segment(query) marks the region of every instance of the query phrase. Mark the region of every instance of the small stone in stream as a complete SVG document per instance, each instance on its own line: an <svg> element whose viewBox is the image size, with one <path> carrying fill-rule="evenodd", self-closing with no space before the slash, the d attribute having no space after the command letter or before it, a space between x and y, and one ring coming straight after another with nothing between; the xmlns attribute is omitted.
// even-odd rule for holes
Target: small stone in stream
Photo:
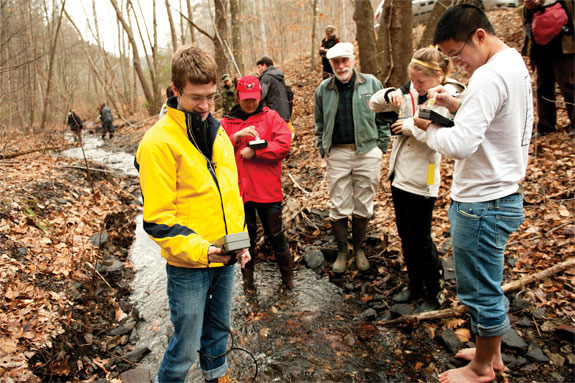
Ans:
<svg viewBox="0 0 575 383"><path fill-rule="evenodd" d="M507 333L503 335L502 340L502 344L507 347L509 348L521 350L527 349L528 345L517 333L512 327Z"/></svg>
<svg viewBox="0 0 575 383"><path fill-rule="evenodd" d="M452 329L446 329L440 334L440 338L445 345L451 353L455 354L456 353L462 348L462 344L455 333Z"/></svg>

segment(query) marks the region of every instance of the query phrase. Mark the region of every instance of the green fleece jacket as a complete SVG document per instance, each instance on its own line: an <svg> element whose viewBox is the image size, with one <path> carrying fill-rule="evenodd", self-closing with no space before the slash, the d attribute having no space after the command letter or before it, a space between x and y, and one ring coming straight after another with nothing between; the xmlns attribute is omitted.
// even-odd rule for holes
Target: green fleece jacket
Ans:
<svg viewBox="0 0 575 383"><path fill-rule="evenodd" d="M355 142L358 154L363 154L377 146L385 153L390 143L390 130L388 125L376 121L376 114L369 109L368 102L372 95L382 88L380 81L372 75L356 72L352 105L355 136ZM339 100L339 95L334 77L323 81L315 91L315 135L318 149L321 157L328 156L332 143L333 132Z"/></svg>

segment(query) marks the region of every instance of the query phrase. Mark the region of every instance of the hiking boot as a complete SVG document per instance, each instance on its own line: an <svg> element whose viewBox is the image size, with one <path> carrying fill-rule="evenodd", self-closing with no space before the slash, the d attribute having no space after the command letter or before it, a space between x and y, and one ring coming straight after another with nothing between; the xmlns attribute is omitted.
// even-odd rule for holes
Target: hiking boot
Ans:
<svg viewBox="0 0 575 383"><path fill-rule="evenodd" d="M336 240L338 248L338 255L336 260L332 268L335 273L343 273L347 268L347 262L349 255L348 244L347 240L348 234L348 221L347 217L342 219L336 220L331 221L332 226Z"/></svg>
<svg viewBox="0 0 575 383"><path fill-rule="evenodd" d="M365 271L370 268L370 264L365 254L363 247L363 243L365 239L367 231L367 227L369 220L368 218L357 217L353 217L352 222L352 237L354 254L357 268L360 271Z"/></svg>
<svg viewBox="0 0 575 383"><path fill-rule="evenodd" d="M226 373L223 377L218 378L209 380L205 380L206 383L228 383L230 382L229 373L229 368Z"/></svg>

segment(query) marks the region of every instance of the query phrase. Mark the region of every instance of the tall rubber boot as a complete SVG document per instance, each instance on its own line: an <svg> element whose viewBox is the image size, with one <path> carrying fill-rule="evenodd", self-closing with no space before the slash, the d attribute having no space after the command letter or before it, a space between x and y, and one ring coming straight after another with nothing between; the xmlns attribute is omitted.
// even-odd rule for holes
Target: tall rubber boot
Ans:
<svg viewBox="0 0 575 383"><path fill-rule="evenodd" d="M426 291L426 298L422 304L416 309L415 313L422 313L422 312L438 310L445 302L446 298L444 288L444 271L440 261L439 267L426 273L424 280Z"/></svg>
<svg viewBox="0 0 575 383"><path fill-rule="evenodd" d="M365 271L370 268L370 264L365 254L363 247L363 243L366 237L368 222L369 224L369 218L356 217L354 216L352 220L352 234L353 248L357 269L360 271Z"/></svg>
<svg viewBox="0 0 575 383"><path fill-rule="evenodd" d="M334 233L336 239L338 250L338 255L336 260L332 268L335 273L342 273L346 271L347 265L347 261L349 256L348 243L348 219L346 218L336 220L332 220L331 222Z"/></svg>
<svg viewBox="0 0 575 383"><path fill-rule="evenodd" d="M255 292L254 274L254 270L255 264L253 257L248 263L246 263L245 267L241 269L242 275L244 292L251 293Z"/></svg>
<svg viewBox="0 0 575 383"><path fill-rule="evenodd" d="M281 253L274 253L281 275L282 281L285 287L291 290L294 287L293 282L294 275L293 262L293 258L289 249L285 252Z"/></svg>

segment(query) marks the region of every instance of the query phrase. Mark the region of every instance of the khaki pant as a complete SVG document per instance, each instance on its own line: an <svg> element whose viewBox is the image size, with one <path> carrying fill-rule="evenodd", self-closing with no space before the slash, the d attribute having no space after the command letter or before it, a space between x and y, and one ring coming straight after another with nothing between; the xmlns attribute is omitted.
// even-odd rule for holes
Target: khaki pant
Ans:
<svg viewBox="0 0 575 383"><path fill-rule="evenodd" d="M373 201L378 189L382 156L382 151L377 147L366 153L359 155L355 149L333 147L326 160L328 188L330 199L330 219L337 220L353 215L365 218L371 218L373 214Z"/></svg>

